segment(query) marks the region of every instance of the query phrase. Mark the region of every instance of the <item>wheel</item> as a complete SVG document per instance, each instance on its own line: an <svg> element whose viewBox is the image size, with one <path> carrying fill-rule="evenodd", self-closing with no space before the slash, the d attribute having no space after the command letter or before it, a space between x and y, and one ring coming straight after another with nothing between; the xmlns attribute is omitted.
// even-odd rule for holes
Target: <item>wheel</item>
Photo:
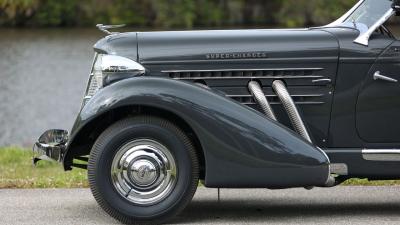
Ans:
<svg viewBox="0 0 400 225"><path fill-rule="evenodd" d="M188 137L177 127L168 121L157 117L141 116L119 121L112 125L101 134L93 146L90 155L88 165L88 177L91 191L99 205L111 216L126 224L161 223L173 217L186 207L191 200L197 188L198 182L198 159L194 148Z"/></svg>

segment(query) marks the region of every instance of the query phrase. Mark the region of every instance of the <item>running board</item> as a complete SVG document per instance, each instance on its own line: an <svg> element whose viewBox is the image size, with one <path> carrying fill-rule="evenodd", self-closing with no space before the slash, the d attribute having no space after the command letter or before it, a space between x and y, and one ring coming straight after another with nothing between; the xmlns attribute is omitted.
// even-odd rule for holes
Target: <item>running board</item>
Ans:
<svg viewBox="0 0 400 225"><path fill-rule="evenodd" d="M331 148L329 149L323 149L327 154L331 161L331 172L339 175L343 175L349 178L365 178L373 180L385 180L390 179L395 180L400 179L400 149L394 149L376 148L372 149L352 148Z"/></svg>

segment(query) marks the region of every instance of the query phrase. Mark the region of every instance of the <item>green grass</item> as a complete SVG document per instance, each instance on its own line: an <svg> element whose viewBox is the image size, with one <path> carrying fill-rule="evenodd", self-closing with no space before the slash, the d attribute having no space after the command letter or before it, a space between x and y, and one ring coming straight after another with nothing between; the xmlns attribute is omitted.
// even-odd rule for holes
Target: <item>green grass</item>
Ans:
<svg viewBox="0 0 400 225"><path fill-rule="evenodd" d="M389 186L400 185L400 180L391 180L373 181L369 181L366 179L350 179L341 184L344 186Z"/></svg>
<svg viewBox="0 0 400 225"><path fill-rule="evenodd" d="M32 164L32 152L28 150L14 147L6 147L4 148L0 148L0 189L3 188L77 188L88 187L86 170L79 169L75 168L71 171L65 172L60 164L55 162L39 161L35 168ZM400 181L394 181L390 180L386 181L369 181L365 179L352 179L343 183L342 185L351 186L371 186L394 185L400 185Z"/></svg>
<svg viewBox="0 0 400 225"><path fill-rule="evenodd" d="M35 168L32 164L32 151L24 149L12 147L7 147L5 148L0 148L0 188L73 188L88 187L86 170L78 169L74 169L65 173L61 165L55 162L39 161Z"/></svg>

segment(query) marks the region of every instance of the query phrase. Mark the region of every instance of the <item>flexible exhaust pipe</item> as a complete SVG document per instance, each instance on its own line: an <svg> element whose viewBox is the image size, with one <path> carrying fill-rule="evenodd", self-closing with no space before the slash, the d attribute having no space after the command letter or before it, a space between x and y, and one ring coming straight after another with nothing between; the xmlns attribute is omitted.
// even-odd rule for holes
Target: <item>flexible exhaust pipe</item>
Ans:
<svg viewBox="0 0 400 225"><path fill-rule="evenodd" d="M311 137L310 136L300 115L295 104L286 87L284 83L279 80L273 81L272 87L275 92L282 103L293 125L295 131L299 133L303 138L312 143ZM329 172L328 177L326 183L321 187L332 187L340 183L332 174L331 165L329 165ZM327 159L329 160L329 157L324 153ZM306 189L313 188L311 187L306 187Z"/></svg>
<svg viewBox="0 0 400 225"><path fill-rule="evenodd" d="M311 138L301 117L296 106L285 85L282 81L278 80L273 82L272 87L275 92L282 103L293 125L295 131L299 133L303 138L312 143ZM340 183L332 174L332 169L330 164L329 167L329 172L326 183L321 187L332 187ZM322 149L321 150L325 155L329 162L330 163L329 157L324 153Z"/></svg>
<svg viewBox="0 0 400 225"><path fill-rule="evenodd" d="M273 82L272 87L275 92L282 103L296 132L309 142L312 143L311 138L299 113L296 106L285 85L282 81L278 80ZM277 121L276 117L259 83L255 81L251 81L248 85L248 88L251 93L253 97L260 106L266 115L271 119ZM340 181L337 181L335 177L331 175L331 166L329 166L329 172L328 177L326 183L322 187L331 187L336 185L340 183ZM314 187L304 187L308 190L312 189ZM325 154L326 157L329 161L329 157Z"/></svg>
<svg viewBox="0 0 400 225"><path fill-rule="evenodd" d="M253 97L267 117L275 121L277 121L277 119L263 91L260 85L257 81L250 81L248 85L248 88Z"/></svg>
<svg viewBox="0 0 400 225"><path fill-rule="evenodd" d="M300 115L294 102L287 89L285 85L282 81L278 80L275 80L272 85L273 90L275 91L278 97L282 103L287 113L295 131L300 134L303 138L312 143L311 137L310 136Z"/></svg>

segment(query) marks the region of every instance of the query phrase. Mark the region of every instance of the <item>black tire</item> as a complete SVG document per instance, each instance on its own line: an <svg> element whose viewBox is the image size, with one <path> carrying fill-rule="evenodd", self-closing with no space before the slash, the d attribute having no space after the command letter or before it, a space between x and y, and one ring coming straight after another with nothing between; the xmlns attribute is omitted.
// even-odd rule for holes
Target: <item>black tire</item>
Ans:
<svg viewBox="0 0 400 225"><path fill-rule="evenodd" d="M121 120L112 125L103 132L96 141L92 148L89 159L88 166L88 178L91 191L94 197L103 210L116 219L125 224L157 224L165 222L179 213L190 203L197 188L198 182L199 170L198 159L193 145L189 139L177 126L166 120L157 117L147 116L140 116ZM126 143L141 138L146 138L158 141L166 147L174 157L178 171L175 185L170 193L160 202L153 205L145 206L129 201L120 194L115 187L112 179L111 170L113 159L119 149Z"/></svg>

